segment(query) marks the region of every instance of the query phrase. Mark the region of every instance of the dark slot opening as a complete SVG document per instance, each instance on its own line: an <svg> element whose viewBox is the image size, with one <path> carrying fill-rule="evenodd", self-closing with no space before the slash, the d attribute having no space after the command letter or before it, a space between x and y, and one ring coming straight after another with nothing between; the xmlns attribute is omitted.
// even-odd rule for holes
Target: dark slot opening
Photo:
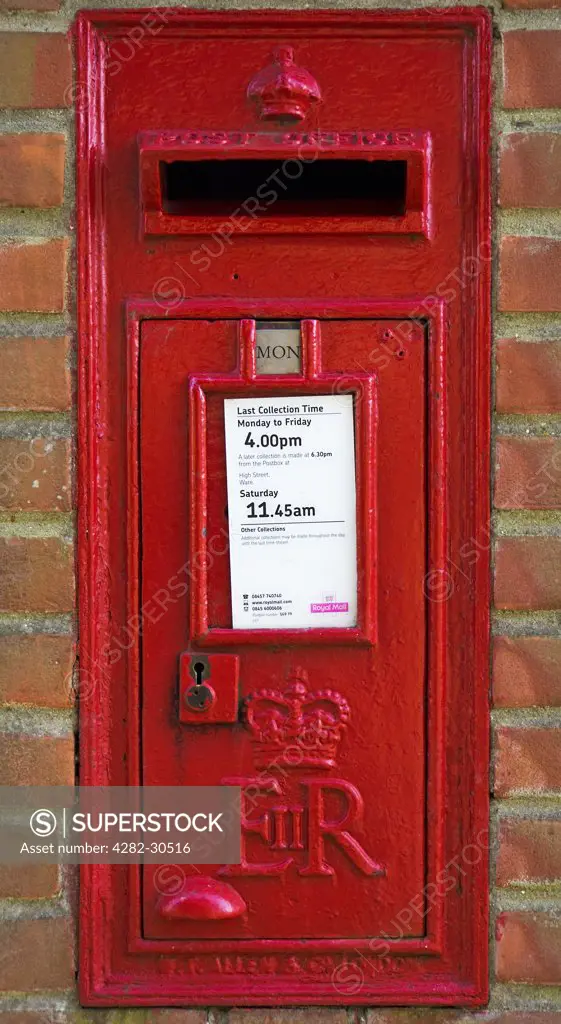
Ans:
<svg viewBox="0 0 561 1024"><path fill-rule="evenodd" d="M321 159L305 164L296 158L284 161L272 160L218 159L195 161L177 161L161 164L163 205L164 212L175 215L204 215L229 216L246 202L247 212L256 217L279 216L401 216L406 210L407 161Z"/></svg>

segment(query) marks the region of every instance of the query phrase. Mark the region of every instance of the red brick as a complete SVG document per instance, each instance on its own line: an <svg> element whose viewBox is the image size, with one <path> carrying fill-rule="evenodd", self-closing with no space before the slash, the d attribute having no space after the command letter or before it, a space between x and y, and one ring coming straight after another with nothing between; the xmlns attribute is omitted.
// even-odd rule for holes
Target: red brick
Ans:
<svg viewBox="0 0 561 1024"><path fill-rule="evenodd" d="M59 206L63 203L65 147L65 137L60 134L22 134L0 135L0 205L5 206L46 208Z"/></svg>
<svg viewBox="0 0 561 1024"><path fill-rule="evenodd" d="M498 342L497 351L496 407L499 413L555 413L561 411L561 341L537 342L533 343L521 342L511 339L502 339Z"/></svg>
<svg viewBox="0 0 561 1024"><path fill-rule="evenodd" d="M70 466L71 443L67 440L53 440L42 438L35 438L28 440L0 439L0 510L22 510L67 511L71 508L71 489Z"/></svg>
<svg viewBox="0 0 561 1024"><path fill-rule="evenodd" d="M496 731L496 755L494 792L496 797L504 797L519 793L553 793L561 790L561 729L549 728L521 728L499 727Z"/></svg>
<svg viewBox="0 0 561 1024"><path fill-rule="evenodd" d="M70 376L68 366L69 338L37 338L23 337L0 339L0 409L11 410L27 409L41 411L61 411L70 407Z"/></svg>
<svg viewBox="0 0 561 1024"><path fill-rule="evenodd" d="M499 202L504 207L552 208L561 206L561 175L559 171L561 164L561 135L553 133L508 134L503 138L500 155L499 194Z"/></svg>
<svg viewBox="0 0 561 1024"><path fill-rule="evenodd" d="M0 310L6 311L61 312L64 308L65 300L67 241L62 238L39 243L4 245L0 246Z"/></svg>
<svg viewBox="0 0 561 1024"><path fill-rule="evenodd" d="M561 440L550 438L527 438L499 437L497 441L496 454L495 492L494 503L497 508L555 509L561 507Z"/></svg>
<svg viewBox="0 0 561 1024"><path fill-rule="evenodd" d="M32 899L51 898L59 892L58 869L57 864L40 864L23 866L15 864L0 864L0 898ZM0 1016L0 1024L3 1024L1 1014Z"/></svg>
<svg viewBox="0 0 561 1024"><path fill-rule="evenodd" d="M549 882L561 880L561 821L543 820L509 819L501 822L499 828L499 854L497 864L497 885L502 886L515 882Z"/></svg>
<svg viewBox="0 0 561 1024"><path fill-rule="evenodd" d="M549 637L517 637L497 636L493 643L493 695L495 707L561 706L561 639Z"/></svg>
<svg viewBox="0 0 561 1024"><path fill-rule="evenodd" d="M553 985L561 983L561 919L542 913L504 912L497 921L496 968L497 980L507 982L518 982L534 984Z"/></svg>
<svg viewBox="0 0 561 1024"><path fill-rule="evenodd" d="M229 1012L228 1024L347 1024L347 1012L342 1008L314 1007L312 1020L310 1020L310 1011L306 1008L280 1009L246 1009L234 1008Z"/></svg>
<svg viewBox="0 0 561 1024"><path fill-rule="evenodd" d="M480 1019L482 1024L488 1020L488 1024L561 1024L561 1018L560 1014L554 1011L550 1012L543 1012L531 1010L527 1012L509 1012L498 1015L494 1014L488 1018L484 1018L475 1017L474 1024ZM468 1019L462 1021L462 1024L468 1024Z"/></svg>
<svg viewBox="0 0 561 1024"><path fill-rule="evenodd" d="M470 1012L466 1010L456 1009L442 1009L438 1008L426 1009L416 1007L409 1009L388 1008L366 1010L366 1024L561 1024L561 1014L531 1011L527 1013L523 1012L515 1012L499 1013L495 1010L484 1009ZM309 1024L314 1024L313 1017ZM0 1016L0 1024L4 1023Z"/></svg>
<svg viewBox="0 0 561 1024"><path fill-rule="evenodd" d="M13 612L23 611L56 613L73 610L73 559L71 546L56 538L38 538L10 537L0 539L0 611Z"/></svg>
<svg viewBox="0 0 561 1024"><path fill-rule="evenodd" d="M32 704L54 708L64 708L70 706L72 689L70 682L74 656L74 646L71 638L64 636L43 636L1 635L0 640L0 703Z"/></svg>
<svg viewBox="0 0 561 1024"><path fill-rule="evenodd" d="M522 537L501 537L497 540L495 558L495 588L494 595L496 607L512 609L541 609L545 610L561 608L561 537L544 537L524 536Z"/></svg>
<svg viewBox="0 0 561 1024"><path fill-rule="evenodd" d="M71 988L75 982L73 959L71 922L64 918L46 918L48 919L4 921L0 924L0 960L2 967L0 974L0 986L3 991L19 991L58 990Z"/></svg>
<svg viewBox="0 0 561 1024"><path fill-rule="evenodd" d="M500 277L499 308L503 311L542 312L555 312L561 310L561 240L543 237L529 237L509 236L502 239L500 249Z"/></svg>
<svg viewBox="0 0 561 1024"><path fill-rule="evenodd" d="M45 736L33 736L16 733L0 733L0 785L8 786L23 785L28 786L32 785L37 786L74 785L75 778L74 763L74 740L72 736L57 738Z"/></svg>
<svg viewBox="0 0 561 1024"><path fill-rule="evenodd" d="M366 1024L502 1024L494 1014L491 1018L484 1014L468 1014L465 1010L453 1009L423 1009L419 1007L408 1009L399 1009L395 1008L367 1010L366 1015ZM309 1024L314 1024L313 1019ZM358 1016L357 1021L362 1020ZM561 1024L558 1020L557 1024Z"/></svg>
<svg viewBox="0 0 561 1024"><path fill-rule="evenodd" d="M503 104L507 109L524 108L544 108L561 106L561 32L550 29L531 31L522 29L505 32L503 36L505 79Z"/></svg>
<svg viewBox="0 0 561 1024"><path fill-rule="evenodd" d="M0 34L0 107L11 108L58 108L68 106L71 100L72 76L69 40L63 34L47 33L26 33L7 32Z"/></svg>

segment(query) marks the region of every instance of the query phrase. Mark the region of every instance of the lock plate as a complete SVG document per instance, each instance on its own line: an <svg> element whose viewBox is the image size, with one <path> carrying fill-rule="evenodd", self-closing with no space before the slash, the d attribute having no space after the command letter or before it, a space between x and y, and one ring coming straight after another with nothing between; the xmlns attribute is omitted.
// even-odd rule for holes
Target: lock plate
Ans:
<svg viewBox="0 0 561 1024"><path fill-rule="evenodd" d="M239 656L227 654L203 654L187 651L180 654L179 673L179 721L188 725L232 724L238 720L238 694Z"/></svg>

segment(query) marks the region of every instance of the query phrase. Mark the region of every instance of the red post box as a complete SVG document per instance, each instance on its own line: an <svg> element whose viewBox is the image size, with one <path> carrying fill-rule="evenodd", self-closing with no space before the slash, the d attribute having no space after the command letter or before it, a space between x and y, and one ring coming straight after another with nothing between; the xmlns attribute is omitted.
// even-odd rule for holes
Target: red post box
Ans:
<svg viewBox="0 0 561 1024"><path fill-rule="evenodd" d="M182 887L166 889L156 866L83 867L81 985L85 1004L481 1004L486 998L487 749L489 280L488 113L490 24L484 9L409 13L162 11L82 13L78 20L81 565L81 666L89 681L81 714L82 785L237 785L244 793L241 863L184 870Z"/></svg>

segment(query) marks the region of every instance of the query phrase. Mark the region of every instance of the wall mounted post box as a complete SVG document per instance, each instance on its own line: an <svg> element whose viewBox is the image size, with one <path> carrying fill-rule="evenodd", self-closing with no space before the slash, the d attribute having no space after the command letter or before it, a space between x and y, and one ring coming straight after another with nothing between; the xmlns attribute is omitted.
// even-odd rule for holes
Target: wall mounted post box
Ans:
<svg viewBox="0 0 561 1024"><path fill-rule="evenodd" d="M81 561L82 785L236 785L243 791L241 863L182 868L181 885L166 889L154 864L83 867L81 992L85 1004L480 1004L486 997L487 744L486 723L488 543L489 243L488 158L489 18L483 9L425 13L84 12L78 20Z"/></svg>

